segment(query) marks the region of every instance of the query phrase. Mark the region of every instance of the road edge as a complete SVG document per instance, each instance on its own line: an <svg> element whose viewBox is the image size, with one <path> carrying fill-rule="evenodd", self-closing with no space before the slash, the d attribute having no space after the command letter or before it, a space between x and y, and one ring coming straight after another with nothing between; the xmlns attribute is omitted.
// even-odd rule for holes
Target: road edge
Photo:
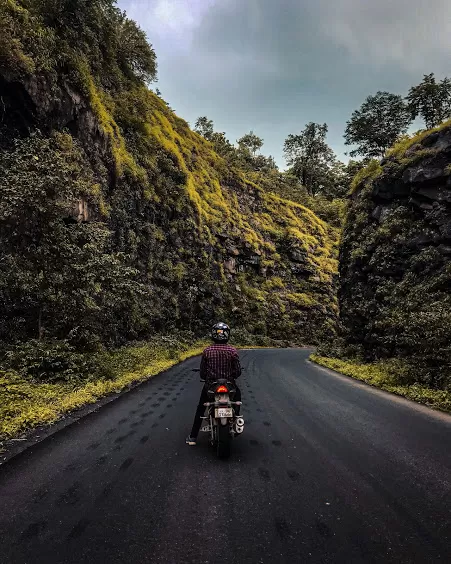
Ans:
<svg viewBox="0 0 451 564"><path fill-rule="evenodd" d="M113 392L98 399L96 402L87 404L66 413L62 413L61 417L52 423L43 424L32 428L23 432L23 437L10 439L3 441L2 446L4 449L0 454L0 468L11 460L25 451L49 438L58 432L76 423L85 417L116 400L125 394L144 384L155 377L166 373L170 370L182 364L190 359L200 357L202 353L197 353L182 360L165 369L142 380L135 381L125 387L119 392ZM243 351L269 349L279 350L281 347L270 347L242 345L242 346L236 345L236 348ZM313 349L305 344L300 346L288 347L291 349Z"/></svg>
<svg viewBox="0 0 451 564"><path fill-rule="evenodd" d="M140 386L148 382L157 376L163 375L178 366L191 359L202 356L199 354L195 354L176 363L168 368L150 376L145 379L133 382L118 392L111 393L90 404L86 404L78 408L64 414L55 422L38 426L24 432L25 438L11 439L3 442L5 449L0 455L0 468L30 448L46 440L62 430L76 423L85 417L111 403Z"/></svg>
<svg viewBox="0 0 451 564"><path fill-rule="evenodd" d="M368 389L377 395L388 396L397 403L407 405L426 415L435 416L451 424L451 412L421 403L397 393L389 390L386 390L375 385L343 373L322 365L309 358L305 361L317 367L330 375L337 376L357 386Z"/></svg>

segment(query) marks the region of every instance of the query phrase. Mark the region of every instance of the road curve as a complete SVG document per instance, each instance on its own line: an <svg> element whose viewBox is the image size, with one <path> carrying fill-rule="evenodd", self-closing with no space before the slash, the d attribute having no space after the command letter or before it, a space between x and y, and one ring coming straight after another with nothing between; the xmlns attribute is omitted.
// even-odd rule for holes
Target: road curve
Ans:
<svg viewBox="0 0 451 564"><path fill-rule="evenodd" d="M102 563L229 564L266 563L449 562L451 549L451 417L431 411L309 364L307 350L258 350L240 352L246 370L241 381L246 432L234 442L232 458L227 462L216 460L203 435L196 448L184 445L200 390L197 374L191 371L200 361L194 358L157 377L19 455L0 469L0 560L1 564Z"/></svg>

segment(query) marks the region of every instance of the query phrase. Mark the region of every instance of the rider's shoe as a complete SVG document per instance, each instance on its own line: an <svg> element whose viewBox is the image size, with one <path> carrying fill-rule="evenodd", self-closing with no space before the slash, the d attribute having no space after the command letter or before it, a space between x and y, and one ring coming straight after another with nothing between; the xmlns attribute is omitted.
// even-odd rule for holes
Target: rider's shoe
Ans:
<svg viewBox="0 0 451 564"><path fill-rule="evenodd" d="M190 436L189 435L186 439L186 444L190 445L191 446L195 446L196 444L196 438L194 438Z"/></svg>

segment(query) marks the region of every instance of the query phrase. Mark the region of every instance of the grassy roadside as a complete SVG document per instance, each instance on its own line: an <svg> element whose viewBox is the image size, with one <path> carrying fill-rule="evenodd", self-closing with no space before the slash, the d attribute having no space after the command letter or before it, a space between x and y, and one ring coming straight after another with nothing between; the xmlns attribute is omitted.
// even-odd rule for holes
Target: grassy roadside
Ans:
<svg viewBox="0 0 451 564"><path fill-rule="evenodd" d="M320 365L331 369L343 374L365 382L386 391L391 392L429 407L447 412L451 412L451 392L443 390L435 390L418 384L406 385L401 385L397 382L402 371L402 365L396 361L390 361L366 364L333 358L325 357L314 354L310 356L310 360Z"/></svg>
<svg viewBox="0 0 451 564"><path fill-rule="evenodd" d="M95 402L112 393L118 393L130 386L146 380L188 358L200 354L209 343L203 340L193 341L193 335L176 335L169 337L157 336L150 341L109 351L79 354L69 348L62 342L45 343L31 342L21 346L10 354L3 355L0 365L0 451L3 442L21 437L27 432L41 425L52 424L76 409ZM234 345L238 348L265 348L269 346L288 346L290 344L237 332Z"/></svg>
<svg viewBox="0 0 451 564"><path fill-rule="evenodd" d="M197 341L192 334L175 333L171 336L158 335L146 342L113 350L79 354L64 341L50 341L46 342L30 341L0 354L0 452L3 442L21 437L28 431L41 425L52 424L76 409L95 402L112 393L118 393L130 386L146 380L188 358L200 354L209 343L202 339ZM237 330L232 344L238 348L260 348L293 346L290 342L275 341L263 336L253 335Z"/></svg>
<svg viewBox="0 0 451 564"><path fill-rule="evenodd" d="M16 438L26 431L43 424L53 423L66 414L85 405L94 403L103 397L114 392L118 393L133 384L146 380L188 358L200 354L205 346L205 342L199 341L191 346L180 344L178 350L160 343L156 345L153 343L120 349L107 354L107 359L103 354L103 361L116 368L106 377L87 379L80 378L69 381L44 382L24 376L15 371L0 371L0 451L2 441Z"/></svg>

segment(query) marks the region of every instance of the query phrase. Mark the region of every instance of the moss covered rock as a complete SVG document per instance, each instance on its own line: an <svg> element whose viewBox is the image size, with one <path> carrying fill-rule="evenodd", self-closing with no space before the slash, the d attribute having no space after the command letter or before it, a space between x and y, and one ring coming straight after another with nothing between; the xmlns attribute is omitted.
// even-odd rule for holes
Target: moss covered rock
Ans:
<svg viewBox="0 0 451 564"><path fill-rule="evenodd" d="M54 11L63 4L48 0L30 3L8 0L0 5L0 32L5 31L0 46L0 85L2 101L0 176L0 259L4 267L0 276L0 341L11 342L47 337L69 340L72 345L94 348L101 343L114 345L176 328L202 333L212 321L221 318L247 331L280 339L315 342L333 332L338 309L334 291L338 232L304 206L272 195L241 170L231 170L208 142L198 135L144 84L155 69L150 46L144 47L138 30L114 6L113 2L82 3L74 18ZM124 33L133 33L136 52L124 52Z"/></svg>
<svg viewBox="0 0 451 564"><path fill-rule="evenodd" d="M391 150L381 163L372 163L369 168L361 172L354 185L340 252L340 267L341 285L339 293L341 316L346 344L352 350L362 352L368 360L393 357L405 359L409 367L401 379L424 383L433 387L445 389L451 385L451 173L451 123L446 123L439 128L405 140Z"/></svg>

